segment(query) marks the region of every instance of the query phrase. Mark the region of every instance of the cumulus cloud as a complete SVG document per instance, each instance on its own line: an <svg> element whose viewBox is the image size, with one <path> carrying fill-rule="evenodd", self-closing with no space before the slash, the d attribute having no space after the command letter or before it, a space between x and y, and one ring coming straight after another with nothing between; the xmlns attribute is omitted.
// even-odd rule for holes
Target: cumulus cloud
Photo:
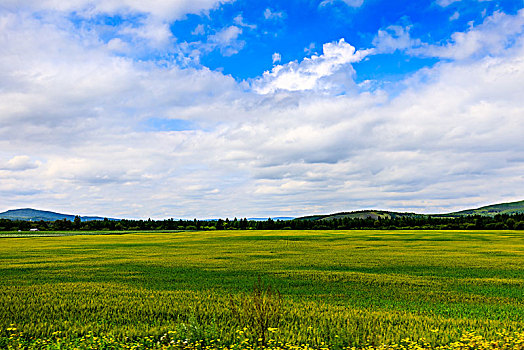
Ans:
<svg viewBox="0 0 524 350"><path fill-rule="evenodd" d="M274 52L276 53L273 53L272 58L273 63L277 63L281 61L281 55L282 54Z"/></svg>
<svg viewBox="0 0 524 350"><path fill-rule="evenodd" d="M159 109L154 106L169 104L171 109L185 106L199 94L210 95L228 94L236 90L233 79L205 69L181 69L175 66L160 67L153 63L134 61L128 58L113 56L103 43L91 38L89 33L79 41L76 34L71 34L54 25L44 23L24 15L7 14L0 18L3 33L9 34L0 37L0 44L4 49L0 59L0 78L3 87L0 93L0 104L2 127L0 131L3 140L20 140L30 145L35 143L62 144L66 142L78 142L97 134L106 127L121 131L130 128L142 119L151 117L172 118L170 110ZM23 134L17 128L23 128ZM37 38L34 33L42 35Z"/></svg>
<svg viewBox="0 0 524 350"><path fill-rule="evenodd" d="M407 88L392 95L378 89L364 92L354 89L354 63L380 50L409 50L408 29L388 28L374 50L357 50L343 40L325 44L322 54L280 65L249 84L202 67L184 69L172 63L145 62L113 54L126 48L120 42L104 43L95 32L72 30L66 22L58 23L24 14L0 13L0 210L29 206L77 213L140 218L297 215L375 207L398 210L443 211L482 203L521 199L524 169L523 149L524 43L519 31L521 12L516 17L498 13L467 32L478 31L488 39L486 54L475 60L448 60L421 70L400 82ZM144 130L143 123L151 118L186 120L196 127L192 130ZM227 44L240 38L233 28L215 41ZM503 38L496 51L492 38ZM353 93L340 94L340 85ZM400 42L392 44L388 35Z"/></svg>
<svg viewBox="0 0 524 350"><path fill-rule="evenodd" d="M524 167L523 161L511 161L512 157L524 150L520 140L523 130L519 123L519 114L523 112L518 96L524 92L518 82L524 75L522 50L515 50L507 60L487 58L473 65L444 64L420 73L408 82L410 88L398 96L385 102L380 95L371 96L341 97L334 99L314 99L308 102L302 101L299 106L278 112L278 121L267 135L261 135L257 143L255 135L249 137L260 149L256 170L257 188L260 192L283 196L300 197L304 192L316 197L330 198L330 211L350 205L354 207L377 206L374 202L387 198L405 199L406 207L413 208L419 206L431 211L437 201L426 202L426 198L439 198L443 201L461 201L463 206L477 202L493 201L501 187L511 184L517 188L524 179L520 173ZM496 178L503 173L507 173L501 185L487 188L481 184L489 178ZM514 199L518 199L521 194L508 187L506 191ZM345 199L352 198L349 205Z"/></svg>
<svg viewBox="0 0 524 350"><path fill-rule="evenodd" d="M344 91L354 85L353 78L354 70L351 64L360 61L371 52L367 50L356 51L354 47L347 43L341 38L338 42L327 43L323 45L323 54L318 56L315 55L300 62L296 61L274 67L271 72L264 72L263 76L254 82L254 89L258 92L264 94L270 93L281 90L294 91L317 90L340 90Z"/></svg>

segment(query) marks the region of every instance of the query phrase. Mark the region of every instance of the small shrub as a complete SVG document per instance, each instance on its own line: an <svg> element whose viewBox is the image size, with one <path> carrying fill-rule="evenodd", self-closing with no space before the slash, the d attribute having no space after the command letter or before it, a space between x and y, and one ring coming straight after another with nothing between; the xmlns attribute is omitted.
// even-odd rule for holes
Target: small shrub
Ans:
<svg viewBox="0 0 524 350"><path fill-rule="evenodd" d="M268 332L272 329L278 328L282 315L283 303L281 295L279 291L274 289L270 286L265 284L258 278L257 282L254 284L252 292L239 298L230 298L230 308L233 315L238 321L239 326L245 326L246 336L251 336L257 342L266 345L268 340Z"/></svg>

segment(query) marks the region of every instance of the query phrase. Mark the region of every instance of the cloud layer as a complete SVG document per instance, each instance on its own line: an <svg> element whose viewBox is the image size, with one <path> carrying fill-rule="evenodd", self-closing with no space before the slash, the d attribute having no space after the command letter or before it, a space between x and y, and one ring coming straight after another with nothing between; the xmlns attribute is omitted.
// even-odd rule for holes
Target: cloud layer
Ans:
<svg viewBox="0 0 524 350"><path fill-rule="evenodd" d="M124 217L211 217L297 215L374 207L399 210L442 211L499 201L521 199L524 180L524 130L522 97L524 93L524 11L512 16L497 12L475 27L453 34L446 43L430 45L410 36L409 28L390 26L378 32L371 48L358 50L343 39L323 44L322 53L301 60L279 64L256 79L244 82L201 66L187 67L171 61L147 61L121 53L128 49L126 41L104 40L98 30L80 30L61 14L75 10L87 17L102 13L140 13L162 25L189 13L197 13L217 5L217 1L158 2L147 8L135 1L86 2L27 2L24 12L8 1L0 15L0 137L0 210L27 206L66 212ZM375 55L389 53L402 50L416 56L445 58L430 68L424 68L397 82L393 93L355 82L355 64ZM225 55L239 49L240 25L217 30L215 41ZM156 128L144 127L154 121Z"/></svg>

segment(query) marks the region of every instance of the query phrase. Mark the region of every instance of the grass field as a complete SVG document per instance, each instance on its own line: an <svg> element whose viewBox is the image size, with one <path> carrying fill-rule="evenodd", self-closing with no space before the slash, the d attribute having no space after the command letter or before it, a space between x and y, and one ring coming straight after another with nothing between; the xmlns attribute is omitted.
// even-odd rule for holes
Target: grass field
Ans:
<svg viewBox="0 0 524 350"><path fill-rule="evenodd" d="M450 344L469 331L488 339L500 339L502 330L511 334L524 331L524 231L217 231L211 232L133 233L122 235L92 235L16 238L0 238L0 347L11 346L13 338L35 343L41 339L67 341L71 344L85 336L102 337L121 343L149 341L157 345L168 339L195 344L260 344L283 343L333 347L398 344L407 338L417 340L424 337L429 347Z"/></svg>

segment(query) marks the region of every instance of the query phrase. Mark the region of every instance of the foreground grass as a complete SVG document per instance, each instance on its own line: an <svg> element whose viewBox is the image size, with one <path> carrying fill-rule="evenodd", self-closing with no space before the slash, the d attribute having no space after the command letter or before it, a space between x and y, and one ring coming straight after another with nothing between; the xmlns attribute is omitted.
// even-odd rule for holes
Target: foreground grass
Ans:
<svg viewBox="0 0 524 350"><path fill-rule="evenodd" d="M287 346L305 344L314 347L330 347L398 345L408 338L423 347L450 346L463 336L481 336L485 344L500 339L503 329L510 334L524 330L524 231L464 231L219 231L215 232L137 233L123 235L2 238L0 249L0 347L47 343L48 349L58 342L82 348L81 339L112 339L117 344L138 345L151 340L150 347L173 346L226 346ZM161 340L167 334L174 343L164 344ZM522 343L522 334L513 336Z"/></svg>
<svg viewBox="0 0 524 350"><path fill-rule="evenodd" d="M135 349L210 350L306 350L315 349L328 350L332 348L327 344L320 344L320 346L312 346L308 344L290 344L271 339L265 344L251 343L240 335L237 342L230 344L225 344L218 340L183 341L178 339L176 332L168 332L159 338L149 337L133 340L127 339L123 341L107 336L97 337L90 333L72 340L64 340L60 338L60 332L56 332L51 338L43 339L24 339L14 332L9 338L4 340L3 347L10 350L26 349L30 350L45 349L49 350L72 349L84 350L93 349ZM363 350L469 350L473 349L484 350L522 350L524 346L524 333L516 332L512 334L507 332L499 333L496 339L488 340L471 331L462 335L459 340L445 345L433 346L423 339L414 340L406 338L394 344L369 345L359 348ZM356 350L356 347L340 346L340 350Z"/></svg>

